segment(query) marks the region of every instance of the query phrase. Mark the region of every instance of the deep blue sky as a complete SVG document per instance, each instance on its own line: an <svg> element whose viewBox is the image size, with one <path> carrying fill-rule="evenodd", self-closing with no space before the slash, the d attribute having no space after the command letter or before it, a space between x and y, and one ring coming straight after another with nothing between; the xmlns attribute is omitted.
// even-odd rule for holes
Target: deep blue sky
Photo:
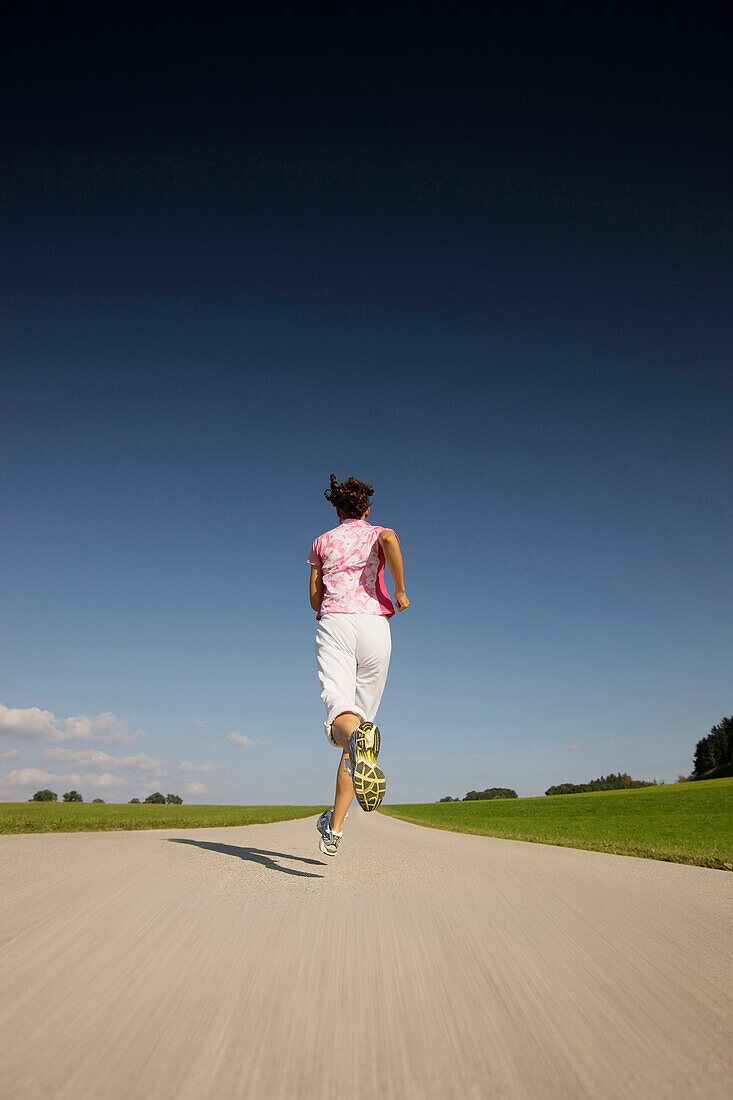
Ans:
<svg viewBox="0 0 733 1100"><path fill-rule="evenodd" d="M124 12L18 14L9 21L6 101L12 106L2 181L3 299L2 461L0 798L26 798L41 785L119 801L158 788L194 801L329 803L336 755L323 738L305 560L313 538L336 521L322 494L330 473L367 479L377 488L370 519L400 533L411 609L393 620L393 666L379 717L391 800L428 800L494 784L540 795L549 784L620 770L669 781L690 770L694 743L731 709L730 540L731 457L729 124L724 28L704 6L651 5L580 14L562 6L518 7L500 17L447 4L420 14L317 3L230 22L201 4L137 19Z"/></svg>

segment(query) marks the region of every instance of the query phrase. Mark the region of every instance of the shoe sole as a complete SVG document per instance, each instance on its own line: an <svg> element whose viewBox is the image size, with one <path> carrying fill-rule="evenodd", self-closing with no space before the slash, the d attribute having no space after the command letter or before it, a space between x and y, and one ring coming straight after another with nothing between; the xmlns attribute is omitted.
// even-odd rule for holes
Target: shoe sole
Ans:
<svg viewBox="0 0 733 1100"><path fill-rule="evenodd" d="M386 777L376 762L380 747L381 738L379 728L370 722L363 722L352 734L349 747L349 757L352 767L352 778L355 795L360 806L366 812L371 812L377 809L383 800L386 790Z"/></svg>

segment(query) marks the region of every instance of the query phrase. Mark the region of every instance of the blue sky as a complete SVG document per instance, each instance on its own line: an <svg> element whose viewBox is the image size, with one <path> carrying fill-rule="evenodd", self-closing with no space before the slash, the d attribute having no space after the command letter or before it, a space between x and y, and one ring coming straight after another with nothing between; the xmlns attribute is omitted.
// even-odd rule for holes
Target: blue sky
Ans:
<svg viewBox="0 0 733 1100"><path fill-rule="evenodd" d="M19 797L39 785L70 786L45 775L92 775L96 769L43 756L50 751L99 749L124 760L142 754L162 763L102 761L102 772L125 781L84 795L127 798L164 786L196 801L327 801L335 755L323 739L305 561L313 537L334 523L334 511L322 496L330 472L367 478L377 487L370 519L400 532L411 608L393 620L394 659L380 715L392 799L419 800L496 784L533 795L564 779L580 781L611 770L668 780L689 769L693 745L728 709L730 626L723 612L730 594L725 503L727 391L693 371L666 378L640 362L635 372L598 350L540 366L540 349L473 346L451 365L421 369L429 350L419 345L401 377L383 369L384 349L359 337L360 375L316 375L308 364L275 364L267 373L248 360L173 377L152 361L134 384L125 369L78 379L51 371L11 385L14 430L6 485L14 534L3 543L2 566L6 580L2 702L11 709L38 707L59 719L114 713L135 741L37 740L3 729L10 773L39 768L25 787L3 786L4 797ZM374 403L361 403L359 377L374 378ZM182 761L210 770L178 772ZM254 744L232 744L232 732Z"/></svg>
<svg viewBox="0 0 733 1100"><path fill-rule="evenodd" d="M411 607L393 620L393 660L379 719L391 801L428 801L488 786L510 786L525 796L615 770L668 781L690 771L694 744L731 709L730 540L730 313L726 299L724 171L716 155L716 117L684 95L716 70L693 64L658 71L673 119L661 129L648 96L633 97L635 65L653 85L645 55L631 57L614 95L581 50L571 76L595 93L593 120L583 117L583 99L548 101L540 75L497 104L480 77L480 47L462 77L444 76L445 109L413 102L402 84L386 82L347 128L339 88L356 99L370 66L323 76L310 104L297 85L262 85L268 124L221 108L223 95L242 108L255 93L225 74L182 113L167 89L153 107L113 95L131 79L127 70L104 70L100 127L82 86L45 112L29 108L11 149L4 204L6 264L2 457L0 798L25 799L41 786L119 802L160 789L193 802L329 804L336 754L323 737L305 559L315 536L335 523L323 494L330 473L369 480L376 489L370 520L400 533ZM47 86L27 93L54 99L53 68ZM374 128L388 107L393 129Z"/></svg>

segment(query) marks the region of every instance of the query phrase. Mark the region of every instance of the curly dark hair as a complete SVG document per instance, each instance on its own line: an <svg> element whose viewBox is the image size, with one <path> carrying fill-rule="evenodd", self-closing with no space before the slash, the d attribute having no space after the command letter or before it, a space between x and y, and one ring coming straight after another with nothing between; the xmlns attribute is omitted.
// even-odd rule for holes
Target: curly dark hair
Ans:
<svg viewBox="0 0 733 1100"><path fill-rule="evenodd" d="M325 491L324 495L335 507L343 512L345 518L361 518L369 506L369 497L375 493L373 487L352 477L339 484L336 475L331 474L330 479L330 489Z"/></svg>

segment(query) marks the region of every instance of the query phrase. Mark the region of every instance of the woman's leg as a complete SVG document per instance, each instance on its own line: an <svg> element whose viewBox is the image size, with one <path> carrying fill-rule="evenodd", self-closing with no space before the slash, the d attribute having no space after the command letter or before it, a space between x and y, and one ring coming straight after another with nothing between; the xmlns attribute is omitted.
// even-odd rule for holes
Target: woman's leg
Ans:
<svg viewBox="0 0 733 1100"><path fill-rule="evenodd" d="M386 683L391 653L391 631L388 617L369 615L364 615L359 617L356 656L357 663L354 708L362 714L364 720L374 722Z"/></svg>
<svg viewBox="0 0 733 1100"><path fill-rule="evenodd" d="M317 629L315 644L319 679L322 687L321 696L327 710L327 720L323 728L330 743L343 749L348 747L348 740L353 730L362 720L356 712L354 697L356 674L356 625L354 616L334 613L323 617Z"/></svg>
<svg viewBox="0 0 733 1100"><path fill-rule="evenodd" d="M350 712L344 712L334 719L331 725L331 736L336 745L347 752L352 731L364 720L358 713Z"/></svg>
<svg viewBox="0 0 733 1100"><path fill-rule="evenodd" d="M343 830L345 815L353 799L354 793L353 784L351 776L344 766L348 757L348 752L344 749L339 765L336 781L336 789L334 803L334 808L331 820L331 827L332 831L339 833Z"/></svg>
<svg viewBox="0 0 733 1100"><path fill-rule="evenodd" d="M336 781L336 790L331 825L332 830L336 832L342 831L346 813L354 797L353 783L350 772L346 770L345 765L348 758L348 749L351 733L363 721L360 716L352 712L347 712L336 717L331 725L332 738L343 751L339 764Z"/></svg>

